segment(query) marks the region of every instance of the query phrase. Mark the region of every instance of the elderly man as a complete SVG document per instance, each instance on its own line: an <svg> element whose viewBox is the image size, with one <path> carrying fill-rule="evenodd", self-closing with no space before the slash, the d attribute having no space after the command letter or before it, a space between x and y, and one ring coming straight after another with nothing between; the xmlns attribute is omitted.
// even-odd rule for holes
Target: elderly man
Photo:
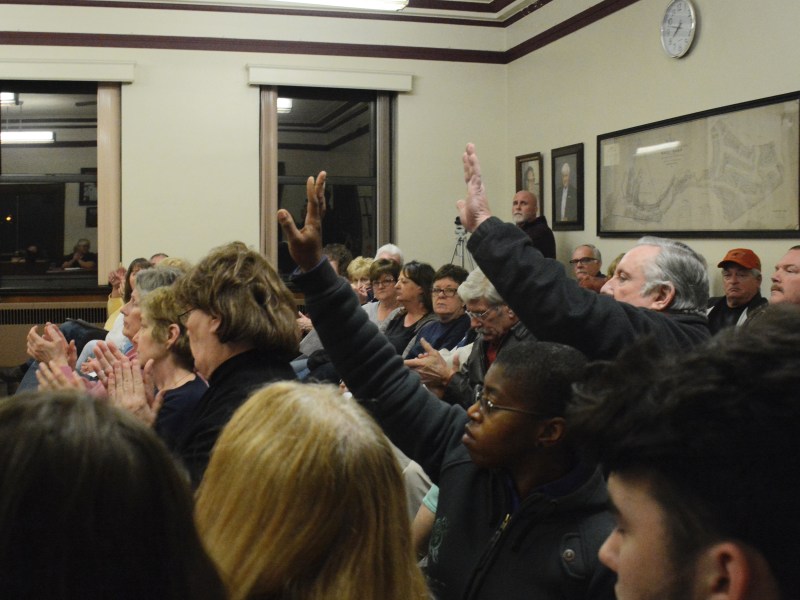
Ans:
<svg viewBox="0 0 800 600"><path fill-rule="evenodd" d="M66 255L63 260L62 268L67 269L74 269L78 268L86 270L92 270L97 268L97 255L90 251L91 243L88 239L83 238L78 240L71 254Z"/></svg>
<svg viewBox="0 0 800 600"><path fill-rule="evenodd" d="M683 350L707 339L710 335L705 314L708 300L708 277L704 259L682 242L646 236L620 260L614 275L604 286L599 295L584 289L566 275L561 264L543 257L518 229L492 216L481 177L480 164L473 145L469 144L463 156L468 198L457 202L463 224L472 234L467 245L476 261L523 323L537 339L558 342L576 347L591 359L611 359L622 349L641 336L653 335L666 347Z"/></svg>
<svg viewBox="0 0 800 600"><path fill-rule="evenodd" d="M743 327L724 330L712 343L683 355L659 358L656 343L624 354L585 389L580 388L567 417L584 449L600 459L609 475L608 488L619 524L600 550L600 559L618 574L616 589L618 599L654 599L785 600L798 597L800 586L800 521L796 518L800 497L800 403L796 402L800 379L800 312L789 306L769 306Z"/></svg>
<svg viewBox="0 0 800 600"><path fill-rule="evenodd" d="M602 257L598 248L591 244L583 244L576 247L569 262L572 266L576 279L581 287L597 292L599 292L607 280L606 275L601 272L602 262Z"/></svg>
<svg viewBox="0 0 800 600"><path fill-rule="evenodd" d="M742 325L755 309L767 303L766 299L761 296L760 289L762 280L760 259L752 250L744 248L736 248L729 251L718 265L722 270L724 296L711 299L708 313L709 327L713 335L725 327Z"/></svg>
<svg viewBox="0 0 800 600"><path fill-rule="evenodd" d="M769 304L789 303L796 304L800 304L800 245L792 247L779 261L771 278L772 283Z"/></svg>
<svg viewBox="0 0 800 600"><path fill-rule="evenodd" d="M320 213L324 211L324 172L307 183L309 205L304 228L298 232L289 212L281 210L277 216L302 274L295 278L323 341L350 391L367 407L394 443L423 466L440 488L434 531L431 540L427 573L432 592L440 600L474 599L607 600L613 598L613 575L597 561L597 550L612 526L606 508L607 496L601 472L578 459L564 414L573 386L582 376L587 359L572 347L546 342L524 343L502 352L486 374L485 386L477 391L469 410L441 402L424 388L359 306L348 284L338 279L320 255Z"/></svg>
<svg viewBox="0 0 800 600"><path fill-rule="evenodd" d="M552 231L548 225L546 218L538 215L539 210L537 197L528 190L520 190L514 196L512 202L512 221L529 236L534 247L538 249L545 257L555 259L556 255L555 239Z"/></svg>
<svg viewBox="0 0 800 600"><path fill-rule="evenodd" d="M406 365L418 372L426 385L435 393L450 404L457 404L467 408L474 403L474 391L478 385L482 384L487 370L501 351L532 338L527 329L522 325L514 312L505 303L486 276L476 268L458 288L458 295L467 307L467 315L471 318L470 326L478 333L467 361L458 369L456 364L451 368L437 351L428 344L423 344L428 356L406 361Z"/></svg>
<svg viewBox="0 0 800 600"><path fill-rule="evenodd" d="M577 188L570 182L571 174L571 169L569 163L563 162L561 169L561 185L556 194L555 201L557 220L566 222L577 221Z"/></svg>

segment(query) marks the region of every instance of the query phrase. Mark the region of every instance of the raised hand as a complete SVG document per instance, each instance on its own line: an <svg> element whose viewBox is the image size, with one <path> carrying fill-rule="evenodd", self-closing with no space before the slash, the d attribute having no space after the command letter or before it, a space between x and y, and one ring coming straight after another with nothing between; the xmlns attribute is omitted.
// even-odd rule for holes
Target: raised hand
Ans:
<svg viewBox="0 0 800 600"><path fill-rule="evenodd" d="M115 362L112 375L108 379L107 385L109 401L115 406L129 412L146 424L150 426L155 422L157 412L148 400L146 388L143 378L142 371L137 360L129 361L125 359Z"/></svg>
<svg viewBox="0 0 800 600"><path fill-rule="evenodd" d="M50 363L41 362L36 371L36 376L40 390L54 390L73 389L85 392L86 388L84 381L78 374L73 371L66 372L55 360Z"/></svg>
<svg viewBox="0 0 800 600"><path fill-rule="evenodd" d="M322 245L321 224L325 211L325 199L324 194L326 173L322 170L316 179L309 177L307 181L307 211L304 225L302 229L298 230L289 212L284 209L278 210L277 217L289 246L289 250L293 259L302 271L308 271L312 269L320 262Z"/></svg>
<svg viewBox="0 0 800 600"><path fill-rule="evenodd" d="M59 364L68 366L68 344L59 329L53 324L48 322L44 328L44 334L40 335L37 331L37 327L33 326L29 331L27 337L27 351L28 355L41 363L55 361Z"/></svg>
<svg viewBox="0 0 800 600"><path fill-rule="evenodd" d="M468 232L474 231L480 224L491 216L488 202L482 180L479 160L476 153L474 144L468 143L462 158L464 167L465 184L467 184L466 199L457 201L457 205L462 223Z"/></svg>

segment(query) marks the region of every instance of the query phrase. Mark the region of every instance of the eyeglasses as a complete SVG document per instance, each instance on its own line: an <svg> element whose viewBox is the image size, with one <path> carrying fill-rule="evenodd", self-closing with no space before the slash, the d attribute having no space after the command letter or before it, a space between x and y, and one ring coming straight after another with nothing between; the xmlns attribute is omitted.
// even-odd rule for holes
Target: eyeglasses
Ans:
<svg viewBox="0 0 800 600"><path fill-rule="evenodd" d="M197 310L197 309L193 307L183 312L178 315L178 319L179 323L185 326L189 316L192 311Z"/></svg>
<svg viewBox="0 0 800 600"><path fill-rule="evenodd" d="M500 307L496 305L490 307L484 311L480 313L473 312L468 310L465 311L467 315L471 318L482 322L486 320L489 316L490 313Z"/></svg>
<svg viewBox="0 0 800 600"><path fill-rule="evenodd" d="M372 283L373 287L381 287L394 285L396 281L394 278L387 278L380 280L373 280Z"/></svg>
<svg viewBox="0 0 800 600"><path fill-rule="evenodd" d="M598 261L598 259L590 257L581 257L583 258L575 259L571 259L568 264L575 265L579 263L585 265Z"/></svg>
<svg viewBox="0 0 800 600"><path fill-rule="evenodd" d="M431 291L434 297L441 295L447 298L453 298L457 293L457 288L440 288L434 287Z"/></svg>
<svg viewBox="0 0 800 600"><path fill-rule="evenodd" d="M490 416L493 410L503 410L511 412L515 412L538 417L544 417L548 416L534 411L530 411L513 407L510 407L496 404L489 400L484 392L484 385L477 385L475 388L474 401L478 403L481 410L486 416Z"/></svg>

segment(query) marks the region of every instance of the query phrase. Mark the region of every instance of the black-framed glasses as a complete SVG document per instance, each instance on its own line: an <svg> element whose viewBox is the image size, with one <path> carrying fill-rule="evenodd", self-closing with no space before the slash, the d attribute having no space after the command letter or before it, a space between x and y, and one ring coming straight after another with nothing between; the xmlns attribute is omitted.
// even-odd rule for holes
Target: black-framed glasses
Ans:
<svg viewBox="0 0 800 600"><path fill-rule="evenodd" d="M196 310L198 310L194 307L183 312L178 315L178 322L183 325L185 326L189 316L192 311Z"/></svg>
<svg viewBox="0 0 800 600"><path fill-rule="evenodd" d="M432 296L436 297L441 295L447 298L453 298L457 293L457 288L441 288L435 287L431 289Z"/></svg>
<svg viewBox="0 0 800 600"><path fill-rule="evenodd" d="M379 280L372 280L372 287L378 287L391 286L395 284L396 280L390 277Z"/></svg>
<svg viewBox="0 0 800 600"><path fill-rule="evenodd" d="M477 385L475 388L474 397L474 401L478 403L481 410L486 416L491 415L493 410L502 410L511 412L515 412L537 417L547 417L547 415L538 412L501 405L496 404L489 399L484 392L484 385Z"/></svg>
<svg viewBox="0 0 800 600"><path fill-rule="evenodd" d="M597 262L599 260L598 259L590 257L581 257L583 258L575 259L571 259L568 264L575 265L579 263L585 265L587 265L593 262Z"/></svg>
<svg viewBox="0 0 800 600"><path fill-rule="evenodd" d="M482 322L486 320L490 315L490 313L499 307L495 305L496 306L491 306L483 312L479 313L474 312L467 310L464 312L471 318Z"/></svg>

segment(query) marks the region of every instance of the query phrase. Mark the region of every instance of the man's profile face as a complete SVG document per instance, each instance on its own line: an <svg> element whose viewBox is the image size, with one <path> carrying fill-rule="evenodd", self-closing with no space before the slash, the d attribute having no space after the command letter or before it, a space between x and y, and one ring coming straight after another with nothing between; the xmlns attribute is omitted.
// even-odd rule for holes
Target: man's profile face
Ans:
<svg viewBox="0 0 800 600"><path fill-rule="evenodd" d="M659 246L641 245L633 248L625 254L618 264L614 276L607 281L601 289L601 293L613 296L616 300L640 307L652 308L658 293L657 289L646 296L641 294L646 282L645 267L655 260L660 251Z"/></svg>
<svg viewBox="0 0 800 600"><path fill-rule="evenodd" d="M600 260L595 259L591 248L584 246L579 246L573 252L571 261L576 278L580 279L586 277L593 277L597 275L601 266Z"/></svg>
<svg viewBox="0 0 800 600"><path fill-rule="evenodd" d="M525 189L532 193L536 192L536 184L535 175L532 169L529 168L526 173Z"/></svg>
<svg viewBox="0 0 800 600"><path fill-rule="evenodd" d="M771 278L772 283L770 300L770 304L787 303L800 304L800 250L791 250L783 256L775 267L775 271Z"/></svg>
<svg viewBox="0 0 800 600"><path fill-rule="evenodd" d="M468 411L470 420L466 426L462 441L475 464L484 468L499 468L512 466L536 451L536 443L533 428L542 422L534 416L495 408L487 415L476 400ZM489 401L497 405L531 411L536 410L519 399L520 392L511 380L504 376L502 367L495 364L489 368L484 379L483 393Z"/></svg>
<svg viewBox="0 0 800 600"><path fill-rule="evenodd" d="M515 224L532 221L537 217L538 209L538 204L534 197L529 192L522 191L514 195L512 202L512 219Z"/></svg>
<svg viewBox="0 0 800 600"><path fill-rule="evenodd" d="M562 186L565 188L569 186L570 176L570 172L567 170L562 170L561 176L562 178Z"/></svg>
<svg viewBox="0 0 800 600"><path fill-rule="evenodd" d="M617 600L685 600L691 597L689 591L693 586L686 573L679 572L669 551L671 532L667 530L665 511L653 497L648 483L641 479L628 477L612 472L608 481L608 489L612 504L612 512L616 515L617 525L598 552L602 563L617 574L615 592Z"/></svg>
<svg viewBox="0 0 800 600"><path fill-rule="evenodd" d="M722 273L724 292L728 306L733 308L745 305L760 291L761 278L753 275L752 270L743 267L735 263L728 262L723 264Z"/></svg>
<svg viewBox="0 0 800 600"><path fill-rule="evenodd" d="M489 343L497 343L504 337L517 321L510 315L508 307L504 305L492 305L484 298L470 300L466 304L467 310L473 313L485 315L479 319L471 317L471 326L478 333L483 334L483 339Z"/></svg>

